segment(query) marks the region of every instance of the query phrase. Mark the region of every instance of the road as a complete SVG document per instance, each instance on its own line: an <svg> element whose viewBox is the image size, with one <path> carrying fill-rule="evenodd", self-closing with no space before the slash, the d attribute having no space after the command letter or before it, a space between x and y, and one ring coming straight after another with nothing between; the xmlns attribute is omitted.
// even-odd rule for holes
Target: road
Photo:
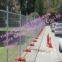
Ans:
<svg viewBox="0 0 62 62"><path fill-rule="evenodd" d="M41 33L38 38L37 40L36 38L37 42L34 42L34 46L27 46L30 47L31 51L32 52L28 52L25 57L26 61L27 62L62 62L62 55L59 51L58 42L59 44L59 39L53 35L55 34L53 33L52 32L50 26L46 26ZM48 39L49 38L50 43L52 47L49 46L47 38ZM25 51L25 53L26 53L26 52Z"/></svg>

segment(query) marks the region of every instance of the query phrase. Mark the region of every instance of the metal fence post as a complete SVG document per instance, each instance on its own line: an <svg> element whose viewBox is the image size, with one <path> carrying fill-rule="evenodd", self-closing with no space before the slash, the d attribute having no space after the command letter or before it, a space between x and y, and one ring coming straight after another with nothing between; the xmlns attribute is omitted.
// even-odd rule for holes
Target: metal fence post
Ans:
<svg viewBox="0 0 62 62"><path fill-rule="evenodd" d="M7 8L7 18L6 22L7 26L6 24L7 29L6 33L7 31L7 62L9 62L8 57L9 59L8 50L8 5Z"/></svg>
<svg viewBox="0 0 62 62"><path fill-rule="evenodd" d="M20 56L21 54L21 10L20 12L20 17L19 24L20 24L19 28L20 32L19 30L20 34L20 41L18 43L18 47L19 45L18 50Z"/></svg>

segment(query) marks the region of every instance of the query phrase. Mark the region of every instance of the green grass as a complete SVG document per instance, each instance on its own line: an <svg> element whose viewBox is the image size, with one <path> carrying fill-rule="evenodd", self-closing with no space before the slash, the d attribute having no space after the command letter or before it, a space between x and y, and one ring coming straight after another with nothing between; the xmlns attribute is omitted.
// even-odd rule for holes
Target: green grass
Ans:
<svg viewBox="0 0 62 62"><path fill-rule="evenodd" d="M9 62L14 62L16 55L17 57L18 52L18 48L16 47L14 47L8 48L8 58L7 55L7 49L4 47L0 47L0 62L7 62L7 57Z"/></svg>
<svg viewBox="0 0 62 62"><path fill-rule="evenodd" d="M7 48L6 47L0 47L0 62L7 62L7 59L8 59L8 62L16 62L14 61L15 59L18 56L18 54L20 54L21 52L19 51L20 48L18 49L18 47L17 46L14 46L14 47L8 47L8 57L7 57ZM30 35L26 37L26 39L25 40L27 41L29 40L32 39L32 36ZM22 50L24 49L26 46L24 46L26 44L27 45L28 42L24 42L24 43L22 43L23 45L22 45ZM19 44L20 45L20 44ZM22 51L23 52L23 51Z"/></svg>
<svg viewBox="0 0 62 62"><path fill-rule="evenodd" d="M19 52L18 51L18 47L12 47L8 48L8 58L7 56L7 48L5 47L0 47L0 62L7 62L7 58L8 60L8 62L15 62L14 59L15 61L15 57L17 57ZM25 40L28 41L32 39L32 35L27 35ZM34 33L34 37L38 35L38 31L37 29ZM22 46L22 48L25 48L25 46ZM3 29L2 28L2 30L3 30Z"/></svg>

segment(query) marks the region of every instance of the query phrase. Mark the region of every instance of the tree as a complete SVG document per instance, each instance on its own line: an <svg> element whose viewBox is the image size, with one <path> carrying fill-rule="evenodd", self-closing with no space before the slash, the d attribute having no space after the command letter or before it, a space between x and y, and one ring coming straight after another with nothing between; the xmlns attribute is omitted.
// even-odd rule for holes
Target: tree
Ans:
<svg viewBox="0 0 62 62"><path fill-rule="evenodd" d="M20 6L21 14L26 15L26 7L27 3L26 5L26 0L19 0L20 4Z"/></svg>
<svg viewBox="0 0 62 62"><path fill-rule="evenodd" d="M0 9L5 10L6 10L7 2L7 0L0 0Z"/></svg>
<svg viewBox="0 0 62 62"><path fill-rule="evenodd" d="M35 1L37 0L28 0L27 5L27 13L29 14L33 12L34 12L35 8Z"/></svg>
<svg viewBox="0 0 62 62"><path fill-rule="evenodd" d="M35 11L39 13L41 15L43 12L44 14L44 3L43 5L44 1L42 0L36 0L35 9Z"/></svg>
<svg viewBox="0 0 62 62"><path fill-rule="evenodd" d="M29 14L34 11L35 7L34 9L35 5L35 0L20 0L20 5L21 13L24 15Z"/></svg>
<svg viewBox="0 0 62 62"><path fill-rule="evenodd" d="M59 0L58 7L57 8L58 12L61 12L62 14L62 0Z"/></svg>

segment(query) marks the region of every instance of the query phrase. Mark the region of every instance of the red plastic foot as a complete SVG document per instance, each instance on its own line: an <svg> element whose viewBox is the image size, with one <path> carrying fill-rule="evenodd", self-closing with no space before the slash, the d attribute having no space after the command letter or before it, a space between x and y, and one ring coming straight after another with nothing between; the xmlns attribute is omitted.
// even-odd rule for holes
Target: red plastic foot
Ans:
<svg viewBox="0 0 62 62"><path fill-rule="evenodd" d="M24 49L25 52L31 52L31 49L29 48Z"/></svg>
<svg viewBox="0 0 62 62"><path fill-rule="evenodd" d="M35 40L34 38L33 42L37 42L36 38Z"/></svg>
<svg viewBox="0 0 62 62"><path fill-rule="evenodd" d="M34 38L37 39L38 39L38 37Z"/></svg>
<svg viewBox="0 0 62 62"><path fill-rule="evenodd" d="M34 43L30 43L30 46L34 46Z"/></svg>
<svg viewBox="0 0 62 62"><path fill-rule="evenodd" d="M26 61L24 57L19 57L15 60L18 62L26 62Z"/></svg>

